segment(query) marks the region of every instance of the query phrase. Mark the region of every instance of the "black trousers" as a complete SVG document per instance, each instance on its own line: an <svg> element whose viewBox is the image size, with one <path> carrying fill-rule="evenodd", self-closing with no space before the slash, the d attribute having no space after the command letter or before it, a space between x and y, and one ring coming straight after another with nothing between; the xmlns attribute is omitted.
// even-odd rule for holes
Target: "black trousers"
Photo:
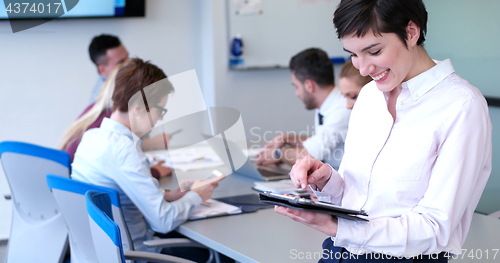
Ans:
<svg viewBox="0 0 500 263"><path fill-rule="evenodd" d="M392 263L396 262L415 263L444 263L448 262L448 259L443 252L437 255L421 255L416 257L410 258L406 258L403 256L397 257L399 256L395 255L394 256L377 253L358 255L350 253L349 251L344 248L340 247L335 247L330 237L328 237L323 243L323 250L322 259L319 260L319 263L349 263L354 262L359 263L363 262L364 263L375 262L379 263L383 262Z"/></svg>
<svg viewBox="0 0 500 263"><path fill-rule="evenodd" d="M209 253L208 249L203 248L183 247L174 247L172 248L163 248L161 252L163 254L180 257L186 259L196 262L206 262L209 258ZM188 238L182 234L172 231L166 234L156 233L155 232L155 236L162 238ZM232 263L236 262L233 259L229 258L222 254L219 254L220 259L221 263Z"/></svg>

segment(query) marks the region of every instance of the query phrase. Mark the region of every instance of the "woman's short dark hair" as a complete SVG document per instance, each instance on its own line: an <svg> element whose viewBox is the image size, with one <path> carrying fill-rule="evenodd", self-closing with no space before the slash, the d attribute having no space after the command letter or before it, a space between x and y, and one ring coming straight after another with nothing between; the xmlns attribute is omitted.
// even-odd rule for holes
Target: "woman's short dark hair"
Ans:
<svg viewBox="0 0 500 263"><path fill-rule="evenodd" d="M140 101L143 97L138 95L142 89L149 105L156 105L167 95L174 91L173 87L170 82L166 81L162 82L161 85L153 85L149 87L148 86L163 79L167 78L166 74L161 69L147 61L145 62L138 58L134 58L121 68L116 75L115 88L112 98L113 102L113 111L117 109L122 112L128 112L129 106Z"/></svg>
<svg viewBox="0 0 500 263"><path fill-rule="evenodd" d="M416 45L422 45L425 40L425 36L427 29L427 23L428 15L424 4L422 0L342 0L336 10L334 14L333 22L337 30L337 34L339 39L347 35L354 34L358 37L362 37L371 30L374 34L391 33L395 33L407 47L407 33L406 28L411 20L420 28L420 35Z"/></svg>
<svg viewBox="0 0 500 263"><path fill-rule="evenodd" d="M289 64L290 70L294 73L296 78L302 83L307 79L311 79L319 85L322 86L334 85L334 76L333 65L326 52L320 49L316 48L311 48L303 51L297 54L291 59Z"/></svg>

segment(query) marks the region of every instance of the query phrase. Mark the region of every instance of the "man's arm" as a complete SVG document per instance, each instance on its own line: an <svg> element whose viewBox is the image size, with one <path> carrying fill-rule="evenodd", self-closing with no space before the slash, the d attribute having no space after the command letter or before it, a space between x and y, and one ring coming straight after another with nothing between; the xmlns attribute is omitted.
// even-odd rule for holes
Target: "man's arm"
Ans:
<svg viewBox="0 0 500 263"><path fill-rule="evenodd" d="M282 161L288 164L293 165L297 159L301 158L304 156L308 155L308 153L301 144L309 137L305 136L301 136L294 134L283 133L283 134L277 136L267 143L264 150L258 154L257 165L263 165L275 163ZM287 145L290 147L285 147Z"/></svg>
<svg viewBox="0 0 500 263"><path fill-rule="evenodd" d="M309 137L305 136L300 136L296 134L288 133L284 133L275 137L269 142L267 143L265 147L268 148L278 148L284 145L289 145L293 147L302 147L302 142L306 140Z"/></svg>
<svg viewBox="0 0 500 263"><path fill-rule="evenodd" d="M285 143L283 143L292 147L302 147L302 142L306 140L307 140L308 136L303 136L305 135L300 136L295 134L285 133L283 135Z"/></svg>
<svg viewBox="0 0 500 263"><path fill-rule="evenodd" d="M301 159L310 154L308 152L305 148L301 147L283 147L282 149L281 147L281 152L279 160L285 163L290 165L294 165L298 159Z"/></svg>

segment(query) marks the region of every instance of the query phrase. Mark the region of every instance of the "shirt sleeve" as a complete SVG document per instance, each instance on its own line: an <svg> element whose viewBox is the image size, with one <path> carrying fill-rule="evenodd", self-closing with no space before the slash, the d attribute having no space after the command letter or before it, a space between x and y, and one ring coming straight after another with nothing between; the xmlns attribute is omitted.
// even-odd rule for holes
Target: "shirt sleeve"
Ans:
<svg viewBox="0 0 500 263"><path fill-rule="evenodd" d="M338 218L338 231L335 240L335 246L357 248L365 252L402 253L418 253L429 254L443 251L446 247L452 234L465 228L465 235L468 230L468 224L485 186L491 170L491 125L486 104L478 96L464 103L455 117L451 117L447 123L441 126L445 135L441 138L436 160L432 169L428 186L424 196L414 208L398 217L371 218L369 222L356 222ZM461 254L460 250L450 253Z"/></svg>
<svg viewBox="0 0 500 263"><path fill-rule="evenodd" d="M168 232L187 220L196 206L202 203L201 197L196 192L188 192L181 198L173 202L169 202L165 201L163 193L159 188L158 181L151 175L149 165L144 165L136 150L129 151L123 150L119 159L121 160L119 169L120 173L115 176L115 180L124 193L125 193L141 212L146 220L154 231L164 233Z"/></svg>
<svg viewBox="0 0 500 263"><path fill-rule="evenodd" d="M344 182L342 178L338 172L328 164L327 164L330 168L332 173L330 179L322 190L323 191L318 191L317 186L315 185L310 185L313 191L319 201L331 203L335 205L341 205L344 189Z"/></svg>
<svg viewBox="0 0 500 263"><path fill-rule="evenodd" d="M330 110L328 115L324 117L324 124L320 126L315 124L316 131L314 135L302 142L303 147L307 150L310 155L317 159L322 160L326 159L327 156L332 155L337 147L344 142L344 139L347 133L347 127L350 115L350 110L346 110L345 103L336 103L336 106Z"/></svg>

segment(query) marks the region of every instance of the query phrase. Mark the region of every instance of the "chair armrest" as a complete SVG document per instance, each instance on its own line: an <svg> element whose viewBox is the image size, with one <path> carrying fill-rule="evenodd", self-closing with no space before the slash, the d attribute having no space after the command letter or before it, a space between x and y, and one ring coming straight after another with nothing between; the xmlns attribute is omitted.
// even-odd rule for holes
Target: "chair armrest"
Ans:
<svg viewBox="0 0 500 263"><path fill-rule="evenodd" d="M133 260L142 261L168 263L197 263L195 262L181 258L162 254L156 253L147 252L139 251L124 251L124 256L126 260Z"/></svg>
<svg viewBox="0 0 500 263"><path fill-rule="evenodd" d="M186 238L167 238L165 239L157 239L145 241L143 242L146 247L151 248L156 248L175 247L192 247L207 248L207 247L191 240Z"/></svg>
<svg viewBox="0 0 500 263"><path fill-rule="evenodd" d="M11 200L11 195L7 194L5 194L4 197L6 200Z"/></svg>

